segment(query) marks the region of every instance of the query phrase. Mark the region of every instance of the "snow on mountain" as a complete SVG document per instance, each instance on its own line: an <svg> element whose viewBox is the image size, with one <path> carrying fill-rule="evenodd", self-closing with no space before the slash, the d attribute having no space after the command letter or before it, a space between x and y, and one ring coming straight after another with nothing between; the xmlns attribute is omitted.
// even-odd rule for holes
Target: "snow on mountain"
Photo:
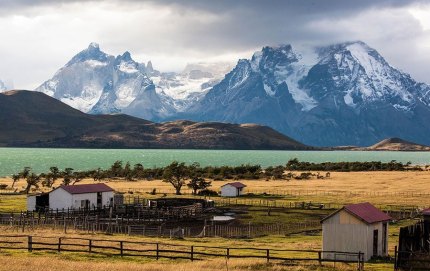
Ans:
<svg viewBox="0 0 430 271"><path fill-rule="evenodd" d="M341 145L370 145L384 138L396 136L418 142L429 144L430 123L426 120L430 117L430 86L416 82L407 74L393 67L376 51L363 42L357 41L316 48L312 51L296 52L290 44L273 47L265 47L250 58L240 60L232 71L218 84L212 88L184 114L178 117L204 121L220 121L241 123L251 122L268 125L305 143L318 146Z"/></svg>
<svg viewBox="0 0 430 271"><path fill-rule="evenodd" d="M150 79L155 83L157 94L166 95L172 99L172 106L179 112L183 112L191 105L204 96L205 92L218 83L232 67L231 63L220 62L218 63L196 63L188 64L182 72L178 73L171 72L167 73L158 72L154 74L150 75ZM151 65L151 69L153 72L152 63Z"/></svg>
<svg viewBox="0 0 430 271"><path fill-rule="evenodd" d="M134 61L128 51L116 57L102 52L97 44L93 43L86 49L75 56L49 80L44 83L37 89L85 112L96 113L124 113L154 121L177 119L188 119L200 121L218 121L238 123L256 123L270 126L307 144L319 146L340 145L370 145L387 137L400 137L411 141L430 144L430 140L426 135L430 134L430 85L414 81L411 76L391 66L378 52L362 42L357 41L301 50L293 49L292 45L267 46L252 55L251 59L240 59L234 68L228 63L197 63L187 65L182 72L164 72L156 70L150 61L145 64Z"/></svg>
<svg viewBox="0 0 430 271"><path fill-rule="evenodd" d="M391 104L400 110L408 110L414 105L415 101L414 94L409 91L415 83L408 75L390 66L378 52L362 42L348 42L350 43L339 44L327 47L320 50L320 59L319 66L329 66L333 76L331 79L335 88L342 92L344 103L351 107L354 107L383 100L391 102ZM327 91L333 93L333 89Z"/></svg>
<svg viewBox="0 0 430 271"><path fill-rule="evenodd" d="M76 55L49 80L45 82L35 90L56 98L67 104L84 112L99 114L127 112L136 116L156 119L172 115L179 111L184 111L193 103L202 97L207 90L221 80L224 75L232 67L227 63L205 63L189 64L182 73L164 73L154 69L150 60L147 65L134 61L128 51L116 57L104 53L96 43L91 43L87 48Z"/></svg>
<svg viewBox="0 0 430 271"><path fill-rule="evenodd" d="M40 86L36 90L58 99L71 106L84 112L89 112L92 108L99 100L104 89L112 79L113 64L115 57L106 54L100 50L99 46L95 43L91 43L88 48L82 51L72 58L64 67L57 71L53 78L45 82Z"/></svg>

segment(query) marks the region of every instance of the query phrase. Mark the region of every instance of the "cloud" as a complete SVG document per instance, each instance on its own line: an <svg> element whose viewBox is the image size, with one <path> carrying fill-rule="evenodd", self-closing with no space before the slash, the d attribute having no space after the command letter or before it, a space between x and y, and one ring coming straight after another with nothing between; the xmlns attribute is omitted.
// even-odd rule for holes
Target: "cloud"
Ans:
<svg viewBox="0 0 430 271"><path fill-rule="evenodd" d="M163 0L151 1L115 0L105 1L3 0L0 6L0 32L6 42L0 43L0 77L13 78L16 87L33 88L50 77L74 55L93 41L100 43L102 49L111 54L120 54L128 49L137 61L153 60L155 67L166 71L179 70L188 62L226 60L248 57L256 50L263 46L290 43L294 45L319 45L351 40L363 40L376 49L392 64L410 73L419 80L430 82L425 73L430 59L429 36L429 31L422 19L430 17L430 9L425 1L382 0L378 1L370 0L352 1L338 0L280 1L239 0L233 1L190 0L184 1ZM412 11L419 10L420 14Z"/></svg>

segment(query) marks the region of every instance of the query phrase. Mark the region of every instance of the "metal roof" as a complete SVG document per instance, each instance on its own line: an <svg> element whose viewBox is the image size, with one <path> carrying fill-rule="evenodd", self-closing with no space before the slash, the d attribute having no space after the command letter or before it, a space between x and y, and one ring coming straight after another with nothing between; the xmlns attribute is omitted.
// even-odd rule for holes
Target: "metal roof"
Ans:
<svg viewBox="0 0 430 271"><path fill-rule="evenodd" d="M230 185L237 188L241 188L246 187L246 185L240 182L235 182L231 183L228 183L221 186L222 187L227 186L225 185Z"/></svg>
<svg viewBox="0 0 430 271"><path fill-rule="evenodd" d="M392 218L371 204L367 202L364 203L354 204L347 205L333 213L328 216L321 221L322 222L331 217L339 212L339 211L344 210L354 216L366 223L371 224L379 222L383 222L387 221L392 220Z"/></svg>
<svg viewBox="0 0 430 271"><path fill-rule="evenodd" d="M88 193L107 192L114 191L112 188L107 185L103 183L100 183L96 184L89 184L75 185L71 185L65 186L63 185L57 188L61 188L71 194L81 194Z"/></svg>
<svg viewBox="0 0 430 271"><path fill-rule="evenodd" d="M429 208L422 210L422 215L429 216L430 216L430 208Z"/></svg>

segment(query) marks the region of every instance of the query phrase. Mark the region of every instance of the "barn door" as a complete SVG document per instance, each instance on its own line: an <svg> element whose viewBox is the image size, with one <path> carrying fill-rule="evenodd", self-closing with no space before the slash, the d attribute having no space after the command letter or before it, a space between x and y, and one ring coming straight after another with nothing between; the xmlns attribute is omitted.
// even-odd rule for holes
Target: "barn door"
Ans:
<svg viewBox="0 0 430 271"><path fill-rule="evenodd" d="M97 208L102 208L102 194L101 192L97 192Z"/></svg>
<svg viewBox="0 0 430 271"><path fill-rule="evenodd" d="M373 255L376 256L378 255L378 230L374 230L373 235Z"/></svg>
<svg viewBox="0 0 430 271"><path fill-rule="evenodd" d="M383 223L382 236L382 254L385 256L387 253L387 223L385 223L387 222Z"/></svg>

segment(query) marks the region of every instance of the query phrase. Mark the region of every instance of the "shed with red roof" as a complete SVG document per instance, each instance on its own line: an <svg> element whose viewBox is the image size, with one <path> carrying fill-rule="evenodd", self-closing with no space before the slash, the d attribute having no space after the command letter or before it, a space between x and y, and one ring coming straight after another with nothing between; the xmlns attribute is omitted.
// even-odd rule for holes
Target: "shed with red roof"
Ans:
<svg viewBox="0 0 430 271"><path fill-rule="evenodd" d="M228 183L221 186L221 196L224 197L236 197L240 196L244 193L244 189L246 186L246 185L240 182L234 182L232 183Z"/></svg>
<svg viewBox="0 0 430 271"><path fill-rule="evenodd" d="M335 255L334 251L344 252L363 253L365 261L378 256L388 256L388 223L392 218L368 202L365 203L353 204L345 206L325 218L321 221L323 230L323 258L328 259L337 259L352 260L351 256L344 254Z"/></svg>
<svg viewBox="0 0 430 271"><path fill-rule="evenodd" d="M52 191L48 194L29 196L27 200L27 210L36 210L41 207L56 210L86 208L101 208L101 207L113 205L114 189L103 183L99 183L95 184L88 184L60 186ZM43 206L37 202L43 199Z"/></svg>

